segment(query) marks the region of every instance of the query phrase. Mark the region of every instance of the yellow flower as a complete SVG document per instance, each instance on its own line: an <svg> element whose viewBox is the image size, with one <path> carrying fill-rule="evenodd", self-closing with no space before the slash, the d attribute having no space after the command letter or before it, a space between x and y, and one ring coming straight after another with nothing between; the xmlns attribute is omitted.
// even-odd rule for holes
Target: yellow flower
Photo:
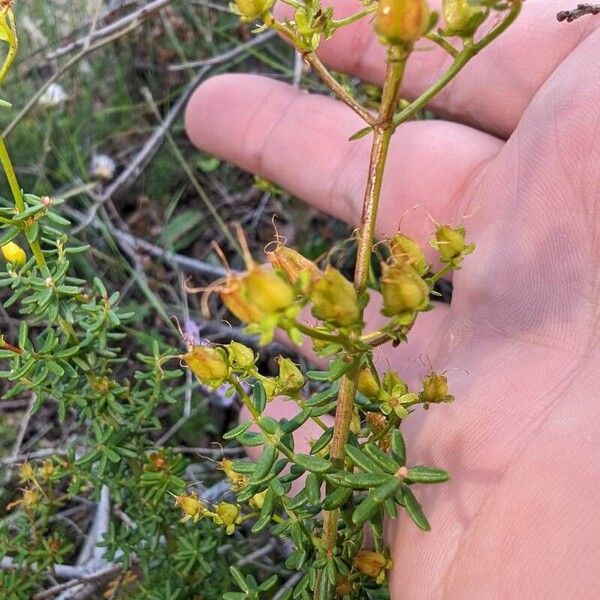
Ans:
<svg viewBox="0 0 600 600"><path fill-rule="evenodd" d="M235 530L235 525L241 523L242 519L240 516L240 509L239 505L225 502L220 502L216 508L216 513L213 517L214 522L219 525L224 525L226 528L226 534L231 535Z"/></svg>
<svg viewBox="0 0 600 600"><path fill-rule="evenodd" d="M196 522L203 518L208 512L205 506L195 493L177 496L176 497L176 506L180 507L184 515L181 521L185 522L191 519Z"/></svg>
<svg viewBox="0 0 600 600"><path fill-rule="evenodd" d="M19 470L19 474L21 482L33 481L35 478L34 470L32 466L29 462L25 462L20 465Z"/></svg>
<svg viewBox="0 0 600 600"><path fill-rule="evenodd" d="M277 379L277 393L289 394L293 394L299 391L304 386L305 380L302 373L298 367L291 359L287 358L279 357L278 361L279 365L279 373Z"/></svg>
<svg viewBox="0 0 600 600"><path fill-rule="evenodd" d="M235 5L245 20L255 20L265 12L269 7L269 2L265 0L235 0Z"/></svg>
<svg viewBox="0 0 600 600"><path fill-rule="evenodd" d="M21 265L25 263L27 259L26 253L20 246L13 242L10 242L2 246L1 250L3 255L7 262L12 263L16 265Z"/></svg>
<svg viewBox="0 0 600 600"><path fill-rule="evenodd" d="M430 403L443 402L450 402L455 398L449 394L447 380L446 376L437 374L432 371L423 381L423 390L418 397L424 402Z"/></svg>

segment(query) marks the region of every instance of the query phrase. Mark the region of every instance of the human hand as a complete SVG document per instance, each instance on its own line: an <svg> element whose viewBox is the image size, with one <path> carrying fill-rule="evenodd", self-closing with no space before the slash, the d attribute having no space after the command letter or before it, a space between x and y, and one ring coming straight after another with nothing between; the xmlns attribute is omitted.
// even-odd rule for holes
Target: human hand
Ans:
<svg viewBox="0 0 600 600"><path fill-rule="evenodd" d="M415 414L403 424L411 464L435 464L451 472L450 483L420 495L434 532L427 535L402 516L387 528L394 566L391 578L392 598L596 598L600 584L600 412L596 392L600 382L600 217L596 207L600 185L600 20L593 17L568 24L557 24L554 15L568 6L554 0L527 0L516 24L472 61L434 103L434 109L454 120L405 122L393 138L381 201L378 236L394 235L401 219L403 231L425 243L431 232L426 210L439 222L464 223L477 250L454 276L453 304L420 315L405 347L380 349L378 362L388 362L413 384L426 373L419 357L426 355L436 370L457 369L448 374L456 403ZM360 217L370 140L347 141L364 123L340 102L257 76L225 74L202 85L191 100L186 119L191 140L205 150L275 182L315 206L355 225ZM367 21L344 29L321 48L320 57L334 68L378 83L383 76L385 51L372 34ZM412 98L433 82L449 61L438 48L414 53L405 80L404 95ZM335 1L336 17L343 17L359 5L348 0ZM273 401L269 409L281 416L294 409L291 403ZM303 434L305 440L315 435L308 427Z"/></svg>

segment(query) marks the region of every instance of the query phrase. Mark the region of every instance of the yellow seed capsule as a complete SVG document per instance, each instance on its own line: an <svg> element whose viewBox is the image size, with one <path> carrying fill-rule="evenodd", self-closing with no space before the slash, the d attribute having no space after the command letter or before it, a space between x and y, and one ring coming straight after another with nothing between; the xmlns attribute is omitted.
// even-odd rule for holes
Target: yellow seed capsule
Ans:
<svg viewBox="0 0 600 600"><path fill-rule="evenodd" d="M405 266L388 265L383 262L381 284L383 299L383 314L390 317L394 316L409 315L417 311L424 310L429 304L429 286L414 270Z"/></svg>
<svg viewBox="0 0 600 600"><path fill-rule="evenodd" d="M242 16L248 20L254 20L263 14L268 9L269 3L264 0L235 0L235 4Z"/></svg>
<svg viewBox="0 0 600 600"><path fill-rule="evenodd" d="M384 43L391 45L400 45L411 44L423 36L427 31L429 25L430 15L428 6L425 0L380 0L378 9L375 19L375 30Z"/></svg>
<svg viewBox="0 0 600 600"><path fill-rule="evenodd" d="M437 229L433 243L434 247L439 251L442 262L448 262L459 257L464 254L472 251L473 245L467 245L465 240L466 230L462 227L453 228L447 225L442 225Z"/></svg>
<svg viewBox="0 0 600 600"><path fill-rule="evenodd" d="M12 263L16 265L21 265L26 262L27 258L25 251L17 244L13 242L10 242L2 246L1 250L3 255L7 262Z"/></svg>
<svg viewBox="0 0 600 600"><path fill-rule="evenodd" d="M267 256L273 267L283 272L286 276L290 283L295 284L302 275L306 274L309 281L316 278L320 273L320 271L315 263L306 258L296 251L283 245L279 245L273 250L267 252Z"/></svg>
<svg viewBox="0 0 600 600"><path fill-rule="evenodd" d="M229 363L225 351L220 348L215 348L207 346L201 346L195 345L190 350L183 358L189 368L196 376L201 383L215 387L221 384L229 375Z"/></svg>
<svg viewBox="0 0 600 600"><path fill-rule="evenodd" d="M404 234L399 233L389 240L389 244L393 262L404 262L408 264L420 275L424 275L427 271L429 267L422 249L419 244Z"/></svg>
<svg viewBox="0 0 600 600"><path fill-rule="evenodd" d="M465 37L472 36L481 23L485 20L487 13L482 7L473 5L467 0L443 0L442 9L447 26L447 33L451 35L456 35Z"/></svg>
<svg viewBox="0 0 600 600"><path fill-rule="evenodd" d="M303 375L299 368L291 359L287 358L279 357L279 372L277 380L277 391L280 393L289 394L293 394L299 391L304 386L305 380Z"/></svg>
<svg viewBox="0 0 600 600"><path fill-rule="evenodd" d="M271 314L283 311L292 304L294 297L293 291L289 284L273 272L262 267L255 267L246 275L244 283L245 283L247 299L249 303L265 314Z"/></svg>
<svg viewBox="0 0 600 600"><path fill-rule="evenodd" d="M246 476L233 470L233 462L228 459L223 459L219 464L219 468L223 471L230 482L231 490L236 493L242 491L246 486L249 480L250 479Z"/></svg>
<svg viewBox="0 0 600 600"><path fill-rule="evenodd" d="M341 327L346 327L356 324L359 319L358 299L353 285L335 268L328 266L323 274L316 282L311 293L311 299L313 306L313 313L315 317Z"/></svg>
<svg viewBox="0 0 600 600"><path fill-rule="evenodd" d="M240 320L244 323L259 323L264 314L255 306L250 304L246 298L246 287L244 279L241 277L230 278L226 287L219 290L221 300L228 310Z"/></svg>
<svg viewBox="0 0 600 600"><path fill-rule="evenodd" d="M364 368L360 371L358 376L357 387L358 391L368 398L376 398L381 390L380 386L371 369Z"/></svg>
<svg viewBox="0 0 600 600"><path fill-rule="evenodd" d="M43 462L41 470L41 475L42 473L43 478L48 479L54 474L54 465L51 459L48 459Z"/></svg>
<svg viewBox="0 0 600 600"><path fill-rule="evenodd" d="M381 553L372 551L361 550L356 556L354 560L354 565L358 571L367 576L375 579L377 583L383 583L386 576L386 571L392 568L392 562Z"/></svg>
<svg viewBox="0 0 600 600"><path fill-rule="evenodd" d="M23 492L22 503L24 507L29 508L33 508L39 503L41 499L41 495L39 491L35 489L24 489Z"/></svg>
<svg viewBox="0 0 600 600"><path fill-rule="evenodd" d="M255 360L255 355L252 349L239 342L233 341L229 343L228 348L229 356L232 363L236 366L243 369L249 369L254 366Z"/></svg>
<svg viewBox="0 0 600 600"><path fill-rule="evenodd" d="M453 396L450 395L448 389L447 378L443 375L439 375L433 372L432 371L423 381L423 389L419 397L424 402L430 403L443 402L449 402L453 400Z"/></svg>

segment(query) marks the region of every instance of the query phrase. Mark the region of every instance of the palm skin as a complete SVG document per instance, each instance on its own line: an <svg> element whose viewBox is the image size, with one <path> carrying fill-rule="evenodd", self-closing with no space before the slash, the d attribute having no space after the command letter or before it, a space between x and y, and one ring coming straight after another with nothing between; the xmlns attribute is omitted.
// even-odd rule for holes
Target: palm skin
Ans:
<svg viewBox="0 0 600 600"><path fill-rule="evenodd" d="M474 59L435 103L435 108L453 120L412 122L401 125L392 144L382 196L378 235L392 235L401 221L403 231L425 242L432 230L428 212L439 222L464 223L478 248L455 275L453 303L420 316L406 347L383 347L376 358L385 370L387 362L413 384L426 374L424 355L438 372L446 370L456 402L413 414L404 425L410 464L430 464L450 470L450 483L418 490L434 532L422 533L405 518L389 523L387 533L395 565L391 577L392 597L416 599L511 598L597 598L600 594L600 384L600 217L596 209L600 184L600 19L582 19L570 25L556 23L554 14L567 6L553 0L527 0L519 20L504 36ZM255 76L229 75L212 79L199 88L188 107L186 121L191 139L200 147L270 179L322 209L355 224L360 213L370 140L349 143L345 140L363 124L348 108L329 98L307 95L283 84ZM335 69L380 82L386 54L365 23L350 27L322 47L321 57ZM404 95L414 97L435 79L448 61L437 48L415 54L406 77ZM336 17L356 11L358 3L336 0ZM269 409L280 416L294 410L290 403L273 402ZM298 443L315 436L307 427Z"/></svg>

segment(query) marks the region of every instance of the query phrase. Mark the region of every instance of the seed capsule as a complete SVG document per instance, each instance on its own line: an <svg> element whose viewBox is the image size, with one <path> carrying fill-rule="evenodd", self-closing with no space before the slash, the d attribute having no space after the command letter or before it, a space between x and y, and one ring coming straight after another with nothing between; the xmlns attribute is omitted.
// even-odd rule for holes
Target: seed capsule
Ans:
<svg viewBox="0 0 600 600"><path fill-rule="evenodd" d="M413 269L398 265L382 263L382 276L383 314L390 317L409 314L425 309L429 304L429 287L425 282Z"/></svg>
<svg viewBox="0 0 600 600"><path fill-rule="evenodd" d="M399 233L389 240L389 244L392 257L392 262L400 263L404 262L412 267L419 275L423 275L427 272L429 267L422 249L419 244L404 234Z"/></svg>
<svg viewBox="0 0 600 600"><path fill-rule="evenodd" d="M368 398L376 398L381 390L380 386L371 369L365 368L360 371L358 376L357 387L358 391Z"/></svg>
<svg viewBox="0 0 600 600"><path fill-rule="evenodd" d="M200 382L212 387L216 387L222 383L229 375L229 363L225 351L219 348L195 345L190 350L183 358L189 368L196 376Z"/></svg>
<svg viewBox="0 0 600 600"><path fill-rule="evenodd" d="M277 380L277 393L293 394L299 391L304 386L305 380L303 375L299 368L291 359L287 358L279 357L279 372Z"/></svg>
<svg viewBox="0 0 600 600"><path fill-rule="evenodd" d="M255 20L265 12L269 8L269 3L264 0L235 0L235 4L242 16L248 20Z"/></svg>
<svg viewBox="0 0 600 600"><path fill-rule="evenodd" d="M354 565L357 569L361 573L376 580L377 583L383 583L386 576L386 571L392 568L392 562L382 554L378 552L362 550L355 556Z"/></svg>
<svg viewBox="0 0 600 600"><path fill-rule="evenodd" d="M7 262L12 263L16 265L21 265L25 263L27 259L26 253L20 246L13 242L10 242L2 246L1 250L3 255Z"/></svg>
<svg viewBox="0 0 600 600"><path fill-rule="evenodd" d="M309 260L296 251L287 247L279 244L274 250L267 252L267 256L274 268L278 269L283 272L291 284L295 284L300 280L302 292L307 293L313 285L312 284L320 274L320 271L314 262Z"/></svg>
<svg viewBox="0 0 600 600"><path fill-rule="evenodd" d="M446 376L437 374L433 372L423 380L423 389L419 396L423 402L431 403L448 402L452 401L455 398L449 394L447 380Z"/></svg>
<svg viewBox="0 0 600 600"><path fill-rule="evenodd" d="M442 8L447 27L447 33L451 35L456 35L464 37L472 36L481 23L484 21L487 15L485 10L479 6L474 6L467 0L443 0Z"/></svg>
<svg viewBox="0 0 600 600"><path fill-rule="evenodd" d="M378 11L375 18L375 30L384 43L391 45L401 45L412 44L426 33L429 25L430 16L429 9L425 0L380 0Z"/></svg>
<svg viewBox="0 0 600 600"><path fill-rule="evenodd" d="M335 268L328 266L322 276L316 281L311 294L311 299L313 306L313 313L315 317L341 327L346 327L356 324L359 319L358 299L353 285Z"/></svg>
<svg viewBox="0 0 600 600"><path fill-rule="evenodd" d="M447 225L441 225L437 230L432 245L440 252L440 260L443 262L450 262L472 252L474 248L474 244L467 245L465 240L466 232L463 227L459 227L453 228Z"/></svg>
<svg viewBox="0 0 600 600"><path fill-rule="evenodd" d="M255 360L255 355L252 349L239 342L231 341L228 346L229 358L234 365L242 369L249 369L254 366Z"/></svg>

